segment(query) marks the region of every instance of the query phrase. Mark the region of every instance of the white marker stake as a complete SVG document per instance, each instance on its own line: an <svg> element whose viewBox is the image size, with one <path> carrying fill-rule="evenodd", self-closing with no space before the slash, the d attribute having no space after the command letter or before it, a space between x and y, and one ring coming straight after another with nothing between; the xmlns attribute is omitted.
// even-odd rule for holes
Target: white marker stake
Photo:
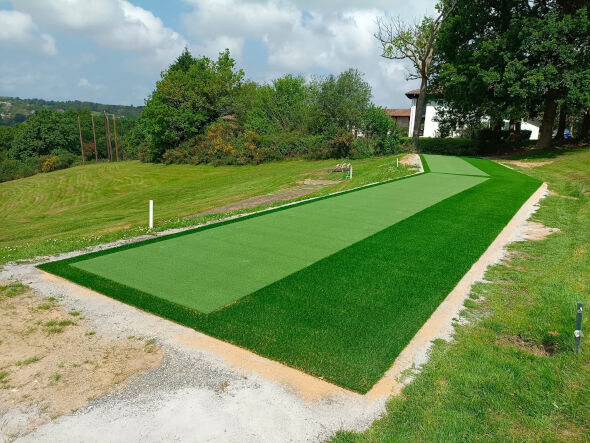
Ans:
<svg viewBox="0 0 590 443"><path fill-rule="evenodd" d="M149 229L153 229L153 200L150 200L149 203Z"/></svg>
<svg viewBox="0 0 590 443"><path fill-rule="evenodd" d="M350 166L350 170L349 179L352 179L353 175L353 168L351 164Z"/></svg>
<svg viewBox="0 0 590 443"><path fill-rule="evenodd" d="M396 158L396 167L399 167L399 158Z"/></svg>

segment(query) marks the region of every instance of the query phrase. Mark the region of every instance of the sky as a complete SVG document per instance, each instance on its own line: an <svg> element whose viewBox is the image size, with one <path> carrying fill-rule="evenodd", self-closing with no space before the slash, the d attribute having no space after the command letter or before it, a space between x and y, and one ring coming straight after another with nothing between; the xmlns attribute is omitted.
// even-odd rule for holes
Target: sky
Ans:
<svg viewBox="0 0 590 443"><path fill-rule="evenodd" d="M116 0L0 0L0 95L53 100L82 100L125 105L141 105L154 88L161 73L187 46L193 55L214 57L227 47L249 79L263 83L287 73L300 74L305 76L337 74L351 67L359 69L372 86L374 103L389 107L409 107L409 101L403 93L420 85L406 79L410 67L406 62L381 59L379 42L373 37L377 17L392 16L411 22L425 15L434 15L435 0Z"/></svg>

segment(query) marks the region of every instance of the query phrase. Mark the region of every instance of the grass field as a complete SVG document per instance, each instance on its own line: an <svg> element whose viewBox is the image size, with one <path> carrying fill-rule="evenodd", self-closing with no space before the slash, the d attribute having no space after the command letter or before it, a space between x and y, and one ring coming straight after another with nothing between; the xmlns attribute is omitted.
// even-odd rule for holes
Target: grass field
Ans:
<svg viewBox="0 0 590 443"><path fill-rule="evenodd" d="M253 217L67 260L45 264L42 268L108 295L280 361L359 392L365 392L378 380L415 333L462 276L484 251L527 198L538 188L541 182L485 160L427 156L431 172Z"/></svg>
<svg viewBox="0 0 590 443"><path fill-rule="evenodd" d="M464 316L472 323L458 327L453 343L439 342L435 344L428 362L399 396L390 400L385 416L363 434L341 433L335 440L339 442L361 442L470 441L577 442L590 441L590 342L584 338L580 355L573 354L573 336L576 301L583 301L587 308L590 304L590 189L579 195L581 183L590 183L590 152L586 149L545 151L519 155L516 159L526 162L547 162L531 169L514 166L525 173L548 183L551 194L543 202L532 220L561 230L542 241L511 244L511 259L492 268L486 275L486 283L477 284L465 306ZM588 316L586 311L583 328L588 338Z"/></svg>
<svg viewBox="0 0 590 443"><path fill-rule="evenodd" d="M153 198L156 208L156 230L182 226L189 226L220 217L221 215L192 218L185 217L229 203L291 187L306 178L340 179L344 174L327 174L328 169L336 164L337 160L315 161L294 160L253 166L233 167L216 167L205 165L161 165L132 162L90 164L0 184L0 264L15 260L76 250L89 246L144 234L147 229L147 201ZM354 160L354 178L326 187L313 195L319 195L382 180L408 175L408 168L395 166L395 156Z"/></svg>

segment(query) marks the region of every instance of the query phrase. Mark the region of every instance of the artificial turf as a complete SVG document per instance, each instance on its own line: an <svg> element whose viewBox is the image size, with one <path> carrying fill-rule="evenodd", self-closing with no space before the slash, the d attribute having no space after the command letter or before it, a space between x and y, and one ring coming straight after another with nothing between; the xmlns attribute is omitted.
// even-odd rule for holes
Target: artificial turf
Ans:
<svg viewBox="0 0 590 443"><path fill-rule="evenodd" d="M460 168L460 174L472 175L473 170L488 174L479 183L376 232L353 243L243 297L226 307L207 314L84 270L76 263L89 258L112 255L104 252L46 264L41 268L133 305L231 342L356 391L365 392L380 378L423 323L484 251L527 198L538 188L541 182L491 162L480 159L464 159L470 166ZM400 181L410 184L426 177L445 177L462 180L472 177L432 172ZM267 214L251 219L259 222L272 215ZM138 249L137 244L119 249L123 251ZM368 189L349 194L362 197ZM329 231L337 216L323 227ZM232 278L232 269L225 268L227 279ZM170 287L177 282L169 278ZM323 201L337 200L340 195ZM313 207L312 202L300 207ZM295 207L280 212L290 213Z"/></svg>
<svg viewBox="0 0 590 443"><path fill-rule="evenodd" d="M112 253L84 259L71 265L77 268L207 314L277 281L376 233L442 200L482 182L486 178L437 174L423 174L406 180L401 180L300 205L284 210L203 231L199 231L130 249L116 250Z"/></svg>

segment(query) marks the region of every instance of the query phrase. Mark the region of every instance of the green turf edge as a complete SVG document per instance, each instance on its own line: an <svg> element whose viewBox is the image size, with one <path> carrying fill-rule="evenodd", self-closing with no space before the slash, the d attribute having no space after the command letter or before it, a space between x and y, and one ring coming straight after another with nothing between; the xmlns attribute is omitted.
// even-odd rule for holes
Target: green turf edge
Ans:
<svg viewBox="0 0 590 443"><path fill-rule="evenodd" d="M159 298L154 296L81 270L68 264L77 261L78 257L70 259L42 264L39 268L68 279L126 303L186 326L202 331L209 328L205 328L203 322L207 322L207 316L191 309ZM284 364L307 372L320 377L325 375L316 371L310 371L300 365L287 363L281 358L266 353L262 350L242 345L235 339L205 330L204 332L217 337L241 347L265 356L280 361ZM349 383L344 383L336 378L328 376L326 379L359 392L366 392L372 385L356 385ZM526 176L506 167L506 174L516 174ZM471 163L470 159L465 160Z"/></svg>
<svg viewBox="0 0 590 443"><path fill-rule="evenodd" d="M425 173L430 173L431 171L429 166L425 158L422 154L419 154L424 172Z"/></svg>
<svg viewBox="0 0 590 443"><path fill-rule="evenodd" d="M427 172L419 172L402 177L399 177L372 184L364 185L359 187L301 201L274 208L272 208L226 220L218 221L172 234L163 235L155 238L133 242L131 243L77 256L67 259L45 263L35 266L38 268L53 273L46 266L52 263L62 262L66 264L83 261L102 256L166 240L191 234L197 232L215 228L272 213L281 211L295 207L304 205L358 191L416 177Z"/></svg>

